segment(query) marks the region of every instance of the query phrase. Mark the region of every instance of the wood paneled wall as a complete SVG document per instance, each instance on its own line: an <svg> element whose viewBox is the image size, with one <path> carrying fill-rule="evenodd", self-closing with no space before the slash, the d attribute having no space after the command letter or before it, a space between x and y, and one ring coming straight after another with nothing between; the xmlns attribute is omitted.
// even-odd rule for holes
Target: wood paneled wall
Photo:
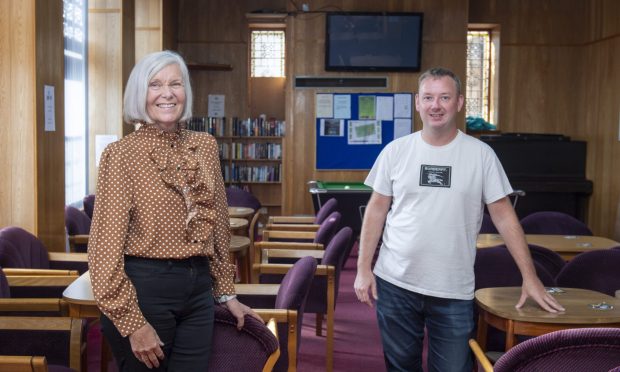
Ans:
<svg viewBox="0 0 620 372"><path fill-rule="evenodd" d="M323 92L416 92L418 73L339 73L324 72L325 16L319 13L307 13L288 18L287 26L288 76L286 108L287 134L285 139L284 154L285 160L283 194L283 214L313 213L311 200L306 185L309 180L350 181L364 181L368 171L315 171L315 94ZM422 70L439 65L450 68L463 78L465 74L466 37L468 1L451 0L433 1L380 1L366 0L344 1L314 1L310 3L311 10L378 11L387 11L400 12L412 11L424 13L422 57ZM293 76L388 76L388 89L293 89ZM416 130L421 128L419 116L414 117L414 126Z"/></svg>
<svg viewBox="0 0 620 372"><path fill-rule="evenodd" d="M0 109L0 119L3 123L0 129L0 166L3 170L0 180L0 227L19 226L39 236L50 250L64 250L64 69L62 15L62 0L27 0L23 1L9 0L0 2L0 13L2 17L0 24ZM45 85L55 86L54 114L55 131L44 132L43 90Z"/></svg>
<svg viewBox="0 0 620 372"><path fill-rule="evenodd" d="M88 47L88 55L89 139L89 193L95 192L96 183L95 146L95 139L97 135L117 135L119 139L124 134L131 132L134 128L122 122L122 104L124 87L130 72L135 62L135 0L91 0L88 4L88 26L89 30Z"/></svg>
<svg viewBox="0 0 620 372"><path fill-rule="evenodd" d="M586 177L594 182L594 189L590 202L587 222L595 234L611 237L620 193L620 176L614 163L620 154L619 130L620 122L620 15L620 3L612 0L578 1L530 0L470 0L469 21L473 23L494 23L500 25L501 33L500 60L500 78L499 129L508 132L560 133L588 143Z"/></svg>

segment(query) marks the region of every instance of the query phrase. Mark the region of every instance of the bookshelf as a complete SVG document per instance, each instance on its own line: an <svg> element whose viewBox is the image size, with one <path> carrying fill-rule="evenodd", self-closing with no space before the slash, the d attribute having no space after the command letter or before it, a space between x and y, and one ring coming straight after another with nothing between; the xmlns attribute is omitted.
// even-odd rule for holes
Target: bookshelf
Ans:
<svg viewBox="0 0 620 372"><path fill-rule="evenodd" d="M285 125L283 121L261 117L250 119L227 118L193 117L188 124L188 129L211 133L218 141L222 173L226 186L240 187L251 192L260 200L268 215L281 215L282 175L282 144Z"/></svg>

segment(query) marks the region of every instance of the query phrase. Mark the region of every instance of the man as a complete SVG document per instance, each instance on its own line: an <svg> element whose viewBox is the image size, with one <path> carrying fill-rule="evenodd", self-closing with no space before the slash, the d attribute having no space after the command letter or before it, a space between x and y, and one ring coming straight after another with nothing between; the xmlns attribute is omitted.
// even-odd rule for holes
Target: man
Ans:
<svg viewBox="0 0 620 372"><path fill-rule="evenodd" d="M388 371L422 371L422 342L426 326L429 338L428 371L472 371L472 363L467 341L473 329L474 265L477 235L480 227L485 203L495 225L502 236L523 277L522 295L515 307L520 308L528 297L533 298L541 307L550 312L564 311L563 307L546 292L536 274L522 230L508 196L513 191L498 159L488 145L457 130L456 117L464 102L459 79L452 71L442 68L432 68L419 77L419 91L414 100L423 123L422 131L395 140L386 146L377 159L365 182L373 191L365 213L362 229L355 290L360 301L372 306L369 292L377 303L377 314ZM371 263L383 229L383 242L373 275Z"/></svg>

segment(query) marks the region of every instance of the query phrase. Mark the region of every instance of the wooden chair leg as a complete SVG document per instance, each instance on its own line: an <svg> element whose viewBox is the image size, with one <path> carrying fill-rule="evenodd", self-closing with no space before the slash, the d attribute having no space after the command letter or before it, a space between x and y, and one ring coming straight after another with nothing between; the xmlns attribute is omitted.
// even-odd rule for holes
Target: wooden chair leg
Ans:
<svg viewBox="0 0 620 372"><path fill-rule="evenodd" d="M324 314L320 313L316 313L315 328L316 337L317 336L322 336L322 325Z"/></svg>

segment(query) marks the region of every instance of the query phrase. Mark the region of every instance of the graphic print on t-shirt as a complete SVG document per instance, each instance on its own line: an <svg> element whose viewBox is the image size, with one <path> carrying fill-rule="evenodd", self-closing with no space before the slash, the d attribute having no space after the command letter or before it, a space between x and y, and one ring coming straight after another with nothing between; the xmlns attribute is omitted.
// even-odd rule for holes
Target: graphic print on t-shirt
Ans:
<svg viewBox="0 0 620 372"><path fill-rule="evenodd" d="M420 172L420 186L439 187L445 187L449 188L451 185L451 166L447 166L429 165L422 164Z"/></svg>

